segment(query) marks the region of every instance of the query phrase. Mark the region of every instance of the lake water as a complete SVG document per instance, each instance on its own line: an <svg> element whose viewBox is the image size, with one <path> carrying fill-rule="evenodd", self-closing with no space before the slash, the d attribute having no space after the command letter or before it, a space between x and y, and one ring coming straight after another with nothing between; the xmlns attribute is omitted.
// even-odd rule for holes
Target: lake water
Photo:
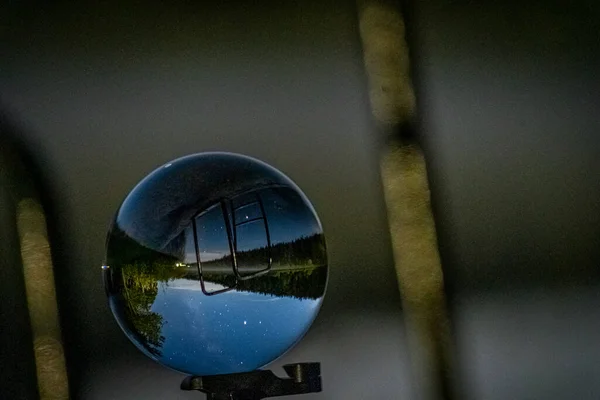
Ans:
<svg viewBox="0 0 600 400"><path fill-rule="evenodd" d="M201 290L199 282L185 279L177 279L167 283L159 282L159 291L150 310L164 317L161 332L165 339L160 349L161 355L156 357L162 363L174 369L196 375L208 375L249 371L263 366L276 358L294 345L309 328L320 306L322 299L300 299L292 297L281 297L248 292L231 291L211 296L205 295ZM212 283L207 283L212 291L223 287Z"/></svg>

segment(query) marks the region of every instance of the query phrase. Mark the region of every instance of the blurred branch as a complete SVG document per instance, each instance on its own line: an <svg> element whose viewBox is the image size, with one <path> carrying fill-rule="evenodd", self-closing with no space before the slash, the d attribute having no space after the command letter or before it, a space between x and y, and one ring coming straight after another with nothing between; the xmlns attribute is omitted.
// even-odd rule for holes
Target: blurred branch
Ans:
<svg viewBox="0 0 600 400"><path fill-rule="evenodd" d="M44 195L40 191L36 175L31 171L35 170L21 143L15 140L19 137L17 128L9 122L7 117L0 112L0 173L1 181L9 191L11 200L14 205L14 218L17 229L20 258L25 287L27 307L33 342L38 393L41 400L64 400L69 398L69 391L65 357L58 310L51 251L47 232L46 217L40 199Z"/></svg>
<svg viewBox="0 0 600 400"><path fill-rule="evenodd" d="M28 307L32 328L38 385L41 400L61 400L69 398L67 374L59 320L50 248L46 230L46 221L41 205L34 199L28 198L20 201L17 207L17 224L19 233Z"/></svg>
<svg viewBox="0 0 600 400"><path fill-rule="evenodd" d="M429 186L425 158L415 137L410 137L408 141L400 140L401 128L411 124L415 111L415 98L409 74L409 54L405 39L405 24L396 3L379 0L365 0L359 2L359 18L365 65L369 82L369 91L373 115L384 133L392 133L383 150L380 166L398 280L406 316L418 397L428 399L450 398L449 369L449 327L443 289L443 278L434 219L431 207Z"/></svg>

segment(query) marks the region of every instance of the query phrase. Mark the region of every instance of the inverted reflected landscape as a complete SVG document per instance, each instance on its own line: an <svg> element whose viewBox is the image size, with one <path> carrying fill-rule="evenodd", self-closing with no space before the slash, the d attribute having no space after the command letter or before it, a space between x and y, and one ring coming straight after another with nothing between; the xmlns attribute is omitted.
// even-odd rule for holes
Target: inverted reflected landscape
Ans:
<svg viewBox="0 0 600 400"><path fill-rule="evenodd" d="M149 357L175 370L194 375L210 375L250 371L264 366L291 348L308 330L320 308L327 281L327 262L324 236L317 216L309 201L291 180L273 168L252 158L226 153L202 153L176 160L156 170L138 184L121 205L108 236L104 279L111 309L120 326L132 342Z"/></svg>

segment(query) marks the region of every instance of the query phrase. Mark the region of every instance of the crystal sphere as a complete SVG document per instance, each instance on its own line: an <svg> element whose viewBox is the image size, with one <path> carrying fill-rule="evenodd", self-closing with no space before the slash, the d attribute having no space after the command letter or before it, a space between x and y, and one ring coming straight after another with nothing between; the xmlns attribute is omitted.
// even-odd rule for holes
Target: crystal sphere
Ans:
<svg viewBox="0 0 600 400"><path fill-rule="evenodd" d="M199 153L166 163L148 175L132 190L119 207L108 235L103 276L111 310L120 327L137 348L154 360L177 371L194 375L215 375L249 371L262 367L284 353L302 338L318 313L325 291L328 271L325 242L320 222L309 200L290 179L269 165L249 157L228 153Z"/></svg>

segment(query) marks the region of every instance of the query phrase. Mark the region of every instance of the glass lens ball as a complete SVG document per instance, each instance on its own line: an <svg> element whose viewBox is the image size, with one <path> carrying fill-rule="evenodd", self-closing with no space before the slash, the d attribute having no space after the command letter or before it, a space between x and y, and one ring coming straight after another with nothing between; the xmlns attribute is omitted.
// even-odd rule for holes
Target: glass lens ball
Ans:
<svg viewBox="0 0 600 400"><path fill-rule="evenodd" d="M202 376L250 371L264 366L284 353L302 338L316 317L324 296L328 272L325 242L320 222L309 200L290 179L269 165L250 157L227 153L201 153L174 160L153 171L132 190L118 209L108 236L103 276L111 310L121 328L138 349L157 362L183 373Z"/></svg>

